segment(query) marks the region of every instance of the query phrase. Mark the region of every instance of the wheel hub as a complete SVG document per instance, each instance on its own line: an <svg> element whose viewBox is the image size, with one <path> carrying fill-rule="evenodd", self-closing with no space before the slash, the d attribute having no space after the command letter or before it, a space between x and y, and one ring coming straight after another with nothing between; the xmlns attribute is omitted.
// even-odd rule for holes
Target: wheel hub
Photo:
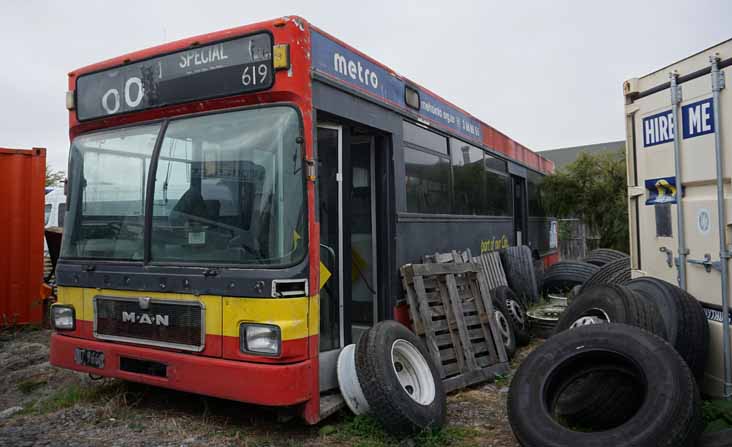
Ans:
<svg viewBox="0 0 732 447"><path fill-rule="evenodd" d="M422 405L428 405L433 402L436 394L436 388L433 376L429 365L418 349L408 341L402 339L398 339L392 344L391 355L393 368L398 380L400 384L407 394L416 402Z"/></svg>

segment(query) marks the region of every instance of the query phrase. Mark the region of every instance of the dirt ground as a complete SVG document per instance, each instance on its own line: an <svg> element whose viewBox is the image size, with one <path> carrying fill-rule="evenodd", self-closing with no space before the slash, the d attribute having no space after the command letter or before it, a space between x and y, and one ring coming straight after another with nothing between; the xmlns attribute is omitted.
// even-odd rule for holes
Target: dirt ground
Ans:
<svg viewBox="0 0 732 447"><path fill-rule="evenodd" d="M286 420L272 409L125 382L112 379L93 380L86 375L55 368L48 363L49 330L25 329L20 332L0 332L0 446L214 446L356 446L373 447L389 445L418 446L477 446L508 447L517 445L509 427L505 407L509 377L462 391L448 396L448 426L438 434L427 434L408 439L393 439L383 433L371 419L351 416L346 409L311 428L297 419ZM530 345L517 354L513 367L532 349Z"/></svg>

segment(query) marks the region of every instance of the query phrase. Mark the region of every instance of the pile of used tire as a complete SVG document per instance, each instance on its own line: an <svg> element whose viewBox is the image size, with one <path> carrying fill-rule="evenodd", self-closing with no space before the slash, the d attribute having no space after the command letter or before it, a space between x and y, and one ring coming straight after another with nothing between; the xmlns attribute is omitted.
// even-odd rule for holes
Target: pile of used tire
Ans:
<svg viewBox="0 0 732 447"><path fill-rule="evenodd" d="M509 421L521 446L695 446L703 428L700 399L697 384L703 373L709 344L707 321L700 303L685 291L660 279L645 277L632 280L625 277L616 281L583 282L579 293L570 303L558 321L554 335L527 357L512 380L508 398ZM617 260L601 259L607 267ZM624 276L624 269L617 269Z"/></svg>
<svg viewBox="0 0 732 447"><path fill-rule="evenodd" d="M564 261L556 263L547 269L539 288L543 296L550 297L562 296L566 298L565 302L570 301L584 290L596 285L607 284L625 284L630 281L630 259L628 255L619 251L610 249L598 249L593 251L584 259L580 261ZM561 315L567 307L562 304L552 303L552 305L546 305L533 309L529 313L529 318L534 330L533 335L543 338L547 338L552 335Z"/></svg>

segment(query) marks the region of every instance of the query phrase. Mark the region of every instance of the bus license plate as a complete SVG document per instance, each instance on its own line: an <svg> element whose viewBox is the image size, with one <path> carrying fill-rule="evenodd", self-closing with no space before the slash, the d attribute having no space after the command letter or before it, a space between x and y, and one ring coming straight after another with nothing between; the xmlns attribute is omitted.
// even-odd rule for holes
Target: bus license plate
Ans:
<svg viewBox="0 0 732 447"><path fill-rule="evenodd" d="M78 365L89 366L100 369L104 368L104 354L103 352L80 348L76 348L74 353L75 361Z"/></svg>

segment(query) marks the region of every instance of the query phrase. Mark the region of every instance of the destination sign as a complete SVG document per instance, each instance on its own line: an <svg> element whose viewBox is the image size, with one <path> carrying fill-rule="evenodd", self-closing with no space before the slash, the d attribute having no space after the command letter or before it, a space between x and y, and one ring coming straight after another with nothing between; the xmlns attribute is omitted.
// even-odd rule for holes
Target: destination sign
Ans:
<svg viewBox="0 0 732 447"><path fill-rule="evenodd" d="M110 69L81 76L77 79L76 94L77 119L85 120L143 110L151 108L203 99L246 93L271 88L274 80L272 60L272 37L266 33L254 35L188 49Z"/></svg>

